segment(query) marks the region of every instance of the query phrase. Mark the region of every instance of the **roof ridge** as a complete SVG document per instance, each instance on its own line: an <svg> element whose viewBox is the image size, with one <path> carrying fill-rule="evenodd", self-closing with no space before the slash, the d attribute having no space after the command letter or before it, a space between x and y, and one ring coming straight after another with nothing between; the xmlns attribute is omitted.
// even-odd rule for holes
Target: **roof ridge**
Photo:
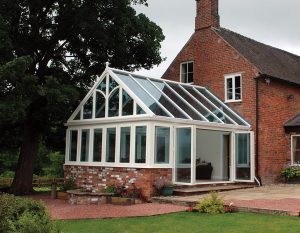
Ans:
<svg viewBox="0 0 300 233"><path fill-rule="evenodd" d="M214 27L213 29L217 31L220 31L220 29L236 34L238 36L242 37L246 39L260 44L271 48L274 49L278 50L285 53L289 55L291 55L300 59L300 55L295 54L291 52L289 52L283 49L267 44L251 38L243 35L241 34L226 28L221 27L217 28Z"/></svg>

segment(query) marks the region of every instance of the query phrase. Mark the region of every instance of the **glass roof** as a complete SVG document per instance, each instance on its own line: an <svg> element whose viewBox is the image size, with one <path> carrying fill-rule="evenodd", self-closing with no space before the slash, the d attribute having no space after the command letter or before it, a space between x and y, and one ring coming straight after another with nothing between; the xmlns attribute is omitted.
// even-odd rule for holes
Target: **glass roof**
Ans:
<svg viewBox="0 0 300 233"><path fill-rule="evenodd" d="M205 88L193 85L175 82L166 80L149 78L132 74L127 72L111 69L111 70L127 88L143 102L155 115L173 118L189 119L206 122L211 122L223 124L230 124L235 125L250 126L246 121L210 92Z"/></svg>

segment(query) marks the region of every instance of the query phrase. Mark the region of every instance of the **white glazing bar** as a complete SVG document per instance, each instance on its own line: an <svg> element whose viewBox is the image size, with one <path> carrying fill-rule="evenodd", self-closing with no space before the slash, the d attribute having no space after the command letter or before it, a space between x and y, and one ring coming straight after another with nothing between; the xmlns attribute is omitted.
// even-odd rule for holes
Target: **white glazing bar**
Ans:
<svg viewBox="0 0 300 233"><path fill-rule="evenodd" d="M225 104L213 95L210 91L206 89L207 93L218 102L234 115L240 120L244 123L247 125L245 126L249 126L251 125L247 122L240 116L233 111Z"/></svg>
<svg viewBox="0 0 300 233"><path fill-rule="evenodd" d="M238 125L237 122L236 122L225 113L218 107L213 103L206 97L200 92L196 89L198 88L193 87L193 88L197 93L198 94L202 97L212 106L218 110L226 117L235 125Z"/></svg>
<svg viewBox="0 0 300 233"><path fill-rule="evenodd" d="M170 103L176 107L177 109L178 110L183 114L189 119L193 119L184 111L171 99L164 93L153 83L152 83L150 79L147 78L147 79L150 83L152 85L166 98L170 101Z"/></svg>
<svg viewBox="0 0 300 233"><path fill-rule="evenodd" d="M204 121L209 122L204 116L200 113L189 103L182 97L170 86L164 81L162 82L178 97L187 105L191 108L194 112L195 113L203 119ZM178 86L178 83L177 84Z"/></svg>
<svg viewBox="0 0 300 233"><path fill-rule="evenodd" d="M143 86L139 84L140 83L136 81L131 75L132 74L128 75L131 79L143 89L154 101L155 102L170 116L174 118L175 118L168 110L153 97Z"/></svg>
<svg viewBox="0 0 300 233"><path fill-rule="evenodd" d="M179 86L180 88L193 99L202 107L207 111L213 116L214 116L215 119L219 121L219 123L223 123L224 125L224 122L219 118L204 105L191 94L180 85Z"/></svg>

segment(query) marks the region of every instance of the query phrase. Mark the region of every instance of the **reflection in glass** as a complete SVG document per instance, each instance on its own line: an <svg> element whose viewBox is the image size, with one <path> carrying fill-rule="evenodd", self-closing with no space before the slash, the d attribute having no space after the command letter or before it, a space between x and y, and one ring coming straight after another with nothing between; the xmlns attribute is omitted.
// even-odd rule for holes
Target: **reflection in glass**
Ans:
<svg viewBox="0 0 300 233"><path fill-rule="evenodd" d="M96 91L96 107L95 105L96 110L95 117L98 118L104 118L105 116L105 98L101 92Z"/></svg>
<svg viewBox="0 0 300 233"><path fill-rule="evenodd" d="M113 78L109 76L109 94L116 86L117 88L118 84Z"/></svg>
<svg viewBox="0 0 300 233"><path fill-rule="evenodd" d="M168 164L169 162L169 157L170 139L170 128L166 127L156 127L155 130L155 163L158 164Z"/></svg>
<svg viewBox="0 0 300 233"><path fill-rule="evenodd" d="M93 161L96 162L101 162L102 152L102 129L95 129L94 131L94 135L93 152Z"/></svg>
<svg viewBox="0 0 300 233"><path fill-rule="evenodd" d="M76 161L77 159L77 145L78 135L78 131L76 130L71 130L70 133L70 139L69 156L69 161Z"/></svg>
<svg viewBox="0 0 300 233"><path fill-rule="evenodd" d="M137 126L136 129L136 134L135 151L135 163L145 163L146 161L146 135L147 127L145 126Z"/></svg>
<svg viewBox="0 0 300 233"><path fill-rule="evenodd" d="M88 161L89 153L89 136L90 130L88 129L84 129L82 130L81 139L81 157L80 161L82 162L86 162Z"/></svg>
<svg viewBox="0 0 300 233"><path fill-rule="evenodd" d="M138 115L142 115L147 113L138 105L136 105L136 114Z"/></svg>
<svg viewBox="0 0 300 233"><path fill-rule="evenodd" d="M75 117L74 120L80 120L81 116L81 111L79 111Z"/></svg>
<svg viewBox="0 0 300 233"><path fill-rule="evenodd" d="M122 116L134 115L133 114L133 108L134 102L132 98L130 97L126 91L122 90Z"/></svg>
<svg viewBox="0 0 300 233"><path fill-rule="evenodd" d="M241 180L250 180L251 178L250 159L250 134L248 133L238 133L240 134L236 134L236 179Z"/></svg>
<svg viewBox="0 0 300 233"><path fill-rule="evenodd" d="M116 128L109 128L107 129L106 142L106 162L115 162L115 156L116 138Z"/></svg>
<svg viewBox="0 0 300 233"><path fill-rule="evenodd" d="M97 89L100 90L105 94L106 94L106 77L105 77L98 86Z"/></svg>
<svg viewBox="0 0 300 233"><path fill-rule="evenodd" d="M130 157L130 132L131 128L129 127L123 127L121 128L120 143L120 163L129 163Z"/></svg>
<svg viewBox="0 0 300 233"><path fill-rule="evenodd" d="M119 116L119 88L114 90L109 97L108 112L108 116L110 117Z"/></svg>
<svg viewBox="0 0 300 233"><path fill-rule="evenodd" d="M93 97L91 96L84 105L83 110L83 119L90 119L92 118L93 106Z"/></svg>

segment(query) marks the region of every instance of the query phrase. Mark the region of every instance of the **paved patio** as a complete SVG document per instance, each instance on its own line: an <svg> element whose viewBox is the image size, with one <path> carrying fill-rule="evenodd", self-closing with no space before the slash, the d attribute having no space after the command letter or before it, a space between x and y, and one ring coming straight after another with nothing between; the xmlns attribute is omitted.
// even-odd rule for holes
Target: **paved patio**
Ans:
<svg viewBox="0 0 300 233"><path fill-rule="evenodd" d="M184 211L186 210L186 207L182 206L167 204L148 203L144 204L139 204L126 206L106 204L96 205L72 205L67 203L67 201L55 199L51 199L49 194L45 195L35 195L29 197L36 200L40 200L44 202L50 214L52 219L59 220L84 219L109 218L137 217L144 216L150 216L157 215L166 214Z"/></svg>
<svg viewBox="0 0 300 233"><path fill-rule="evenodd" d="M283 184L279 185L266 186L248 189L236 190L224 192L220 192L221 197L224 199L226 204L232 204L237 210L242 211L251 212L266 213L288 215L299 216L300 212L300 185L287 185ZM191 206L198 202L201 199L207 196L208 194L200 195L180 197L168 197L170 198L163 197L156 199L155 197L155 202L176 204L178 205Z"/></svg>

